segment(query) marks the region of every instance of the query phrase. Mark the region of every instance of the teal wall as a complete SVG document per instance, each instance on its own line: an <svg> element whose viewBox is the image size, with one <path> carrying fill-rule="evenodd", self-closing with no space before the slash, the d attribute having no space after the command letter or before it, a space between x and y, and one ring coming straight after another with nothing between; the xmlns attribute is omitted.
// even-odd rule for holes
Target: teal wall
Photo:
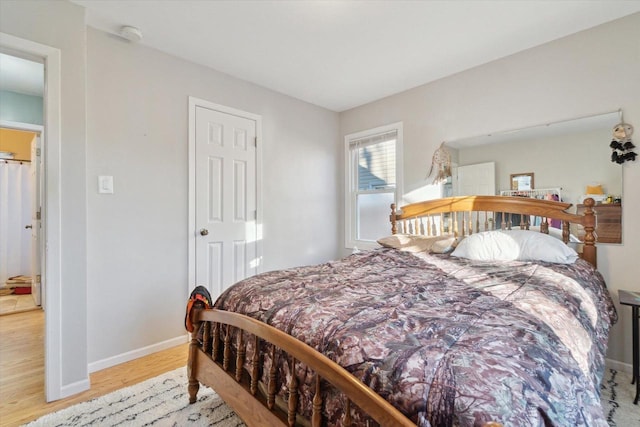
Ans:
<svg viewBox="0 0 640 427"><path fill-rule="evenodd" d="M43 125L43 97L21 94L15 92L0 90L0 120L41 125Z"/></svg>

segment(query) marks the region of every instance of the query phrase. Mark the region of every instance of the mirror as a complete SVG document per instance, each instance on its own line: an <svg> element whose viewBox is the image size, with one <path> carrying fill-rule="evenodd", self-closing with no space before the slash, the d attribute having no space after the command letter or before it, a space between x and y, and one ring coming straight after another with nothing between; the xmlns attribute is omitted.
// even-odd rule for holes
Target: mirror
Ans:
<svg viewBox="0 0 640 427"><path fill-rule="evenodd" d="M467 166L493 163L495 187L484 194L516 195L561 200L573 205L569 210L574 213L580 213L583 199L589 196L596 200L598 243L622 243L622 204L624 200L622 189L622 166L611 161L612 150L609 145L612 139L612 129L621 120L620 111L610 113L597 115L511 131L505 131L450 142L446 144L456 162L453 169L454 181L458 178L478 180L467 172ZM460 183L453 182L453 195L464 195L456 188L466 188ZM572 230L573 234L581 238L581 230Z"/></svg>

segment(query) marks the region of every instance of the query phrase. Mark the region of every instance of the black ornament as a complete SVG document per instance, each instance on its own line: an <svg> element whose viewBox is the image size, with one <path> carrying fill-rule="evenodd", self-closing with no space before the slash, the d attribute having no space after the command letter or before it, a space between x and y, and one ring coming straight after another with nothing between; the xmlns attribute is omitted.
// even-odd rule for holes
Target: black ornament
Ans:
<svg viewBox="0 0 640 427"><path fill-rule="evenodd" d="M631 136L633 133L633 127L632 125L622 122L613 127L613 138L609 145L612 150L611 161L621 165L626 161L635 161L637 154L631 150L635 148L635 146L631 140Z"/></svg>

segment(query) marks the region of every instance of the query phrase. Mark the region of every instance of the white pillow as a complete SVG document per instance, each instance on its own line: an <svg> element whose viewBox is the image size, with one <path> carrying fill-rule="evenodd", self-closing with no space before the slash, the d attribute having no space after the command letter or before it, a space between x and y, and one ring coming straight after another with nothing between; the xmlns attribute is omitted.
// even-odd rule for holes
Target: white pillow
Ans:
<svg viewBox="0 0 640 427"><path fill-rule="evenodd" d="M573 264L578 257L576 251L566 245L560 240L543 233L527 230L496 230L472 234L461 241L451 255L475 260L490 261L510 261L514 260L525 261L542 261L565 264Z"/></svg>
<svg viewBox="0 0 640 427"><path fill-rule="evenodd" d="M449 235L433 236L412 235L402 234L396 234L376 240L378 241L376 242L385 247L397 249L408 252L416 252L431 251L435 244L440 241L443 241L445 247L451 246L453 237ZM440 245L436 245L436 250L440 250Z"/></svg>
<svg viewBox="0 0 640 427"><path fill-rule="evenodd" d="M550 227L548 228L549 232L549 235L555 238L562 240L562 229L559 229L554 227ZM569 238L569 242L574 243L582 243L578 237L570 233ZM530 226L529 230L533 231L540 232L540 226Z"/></svg>

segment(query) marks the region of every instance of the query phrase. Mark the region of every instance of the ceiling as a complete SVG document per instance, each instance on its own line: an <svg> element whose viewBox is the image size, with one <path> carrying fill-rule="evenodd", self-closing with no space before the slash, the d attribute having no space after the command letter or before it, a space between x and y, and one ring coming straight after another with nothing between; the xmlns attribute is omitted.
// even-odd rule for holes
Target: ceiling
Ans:
<svg viewBox="0 0 640 427"><path fill-rule="evenodd" d="M87 8L87 24L115 34L121 25L131 25L139 28L144 36L141 43L308 102L336 111L343 111L515 53L632 13L640 11L640 1L308 1L72 0Z"/></svg>
<svg viewBox="0 0 640 427"><path fill-rule="evenodd" d="M382 98L636 12L640 12L640 0L628 1L365 1L267 1L155 0L71 0L87 8L87 25L115 34L122 25L136 26L143 32L143 44L296 98L339 112Z"/></svg>

